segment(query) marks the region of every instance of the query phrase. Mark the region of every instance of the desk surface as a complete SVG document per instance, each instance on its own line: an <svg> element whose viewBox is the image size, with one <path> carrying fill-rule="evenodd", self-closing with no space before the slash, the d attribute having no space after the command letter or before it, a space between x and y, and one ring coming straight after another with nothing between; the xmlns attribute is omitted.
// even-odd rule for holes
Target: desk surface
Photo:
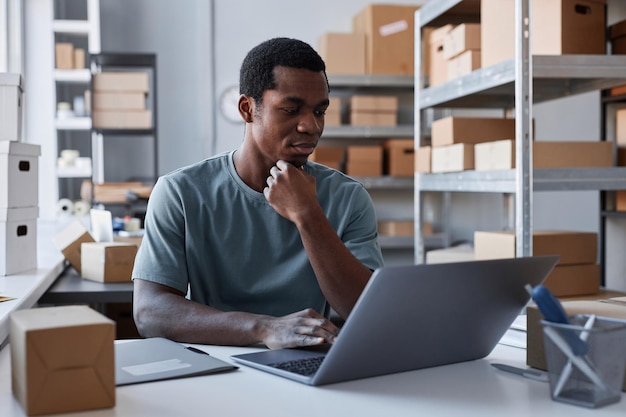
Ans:
<svg viewBox="0 0 626 417"><path fill-rule="evenodd" d="M74 268L68 267L56 280L48 290L42 296L39 300L39 304L62 304L85 303L128 303L132 302L133 292L133 285L132 281L126 282L105 283L92 281L82 278Z"/></svg>
<svg viewBox="0 0 626 417"><path fill-rule="evenodd" d="M107 417L142 416L161 417L184 416L188 417L269 416L275 417L340 416L375 417L386 416L450 416L479 417L504 415L508 417L529 416L571 417L584 416L626 416L626 395L622 394L621 402L594 410L556 402L550 400L548 384L499 371L490 366L490 362L499 362L524 367L525 350L499 344L487 358L463 363L317 387L311 387L247 367L227 373L126 386L117 388L116 407L108 409L57 415L71 417ZM10 348L0 350L0 415L4 417L25 417L20 405L11 394L10 381ZM216 357L231 362L230 355L248 352L256 349L195 345Z"/></svg>

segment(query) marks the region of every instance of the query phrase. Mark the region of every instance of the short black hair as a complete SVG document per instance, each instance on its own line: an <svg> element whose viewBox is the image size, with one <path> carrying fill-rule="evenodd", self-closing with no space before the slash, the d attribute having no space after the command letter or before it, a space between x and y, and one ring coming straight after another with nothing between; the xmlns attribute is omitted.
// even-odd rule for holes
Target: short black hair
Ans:
<svg viewBox="0 0 626 417"><path fill-rule="evenodd" d="M242 63L240 71L240 93L253 98L257 103L261 104L264 91L276 88L274 76L274 68L278 66L307 69L312 71L323 72L326 78L326 66L319 54L308 44L300 40L282 37L267 40L258 45L248 52Z"/></svg>

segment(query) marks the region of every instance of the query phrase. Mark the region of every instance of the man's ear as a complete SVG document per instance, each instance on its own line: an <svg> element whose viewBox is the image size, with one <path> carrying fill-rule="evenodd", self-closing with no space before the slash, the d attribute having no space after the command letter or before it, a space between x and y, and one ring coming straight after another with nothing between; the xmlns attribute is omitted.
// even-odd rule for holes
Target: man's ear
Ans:
<svg viewBox="0 0 626 417"><path fill-rule="evenodd" d="M243 119L246 123L250 123L253 121L253 117L255 109L255 104L254 99L250 97L245 95L240 95L238 103L238 108L239 112Z"/></svg>

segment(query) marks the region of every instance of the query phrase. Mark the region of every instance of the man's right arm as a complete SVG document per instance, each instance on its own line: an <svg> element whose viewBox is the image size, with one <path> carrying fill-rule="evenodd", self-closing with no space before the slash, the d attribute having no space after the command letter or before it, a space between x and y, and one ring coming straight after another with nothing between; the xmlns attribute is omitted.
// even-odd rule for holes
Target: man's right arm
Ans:
<svg viewBox="0 0 626 417"><path fill-rule="evenodd" d="M328 342L333 342L338 330L331 322L313 310L307 309L282 317L273 317L242 312L226 312L186 299L184 294L173 288L141 279L134 279L133 305L135 322L140 334L145 337L163 337L181 342L205 344L245 346L262 343L271 348L280 348L313 345Z"/></svg>

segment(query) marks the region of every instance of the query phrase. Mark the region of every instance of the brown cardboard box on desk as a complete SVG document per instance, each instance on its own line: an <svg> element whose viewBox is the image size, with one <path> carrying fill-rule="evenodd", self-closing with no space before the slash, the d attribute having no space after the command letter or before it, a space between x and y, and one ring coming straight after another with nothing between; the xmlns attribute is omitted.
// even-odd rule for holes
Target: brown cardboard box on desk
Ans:
<svg viewBox="0 0 626 417"><path fill-rule="evenodd" d="M64 306L19 310L10 315L10 343L13 393L28 416L114 407L116 398L115 393L114 345L115 325L113 321L86 306Z"/></svg>
<svg viewBox="0 0 626 417"><path fill-rule="evenodd" d="M73 268L74 267L80 275L81 273L81 247L82 243L95 242L94 238L90 234L86 227L81 224L80 221L75 221L68 226L55 236L53 239L55 246L60 250Z"/></svg>
<svg viewBox="0 0 626 417"><path fill-rule="evenodd" d="M117 242L93 242L81 244L81 254L82 274L83 278L100 282L127 282L131 280L132 271L136 254L138 249L137 245L131 243Z"/></svg>
<svg viewBox="0 0 626 417"><path fill-rule="evenodd" d="M626 320L626 298L623 293L607 291L602 291L594 297L588 297L585 299L569 299L561 300L563 307L568 315L583 314L594 314L601 316ZM531 305L527 307L527 364L532 367L547 370L543 340L543 331L541 323L543 317L541 313L535 305ZM624 383L622 390L626 392L626 377Z"/></svg>

